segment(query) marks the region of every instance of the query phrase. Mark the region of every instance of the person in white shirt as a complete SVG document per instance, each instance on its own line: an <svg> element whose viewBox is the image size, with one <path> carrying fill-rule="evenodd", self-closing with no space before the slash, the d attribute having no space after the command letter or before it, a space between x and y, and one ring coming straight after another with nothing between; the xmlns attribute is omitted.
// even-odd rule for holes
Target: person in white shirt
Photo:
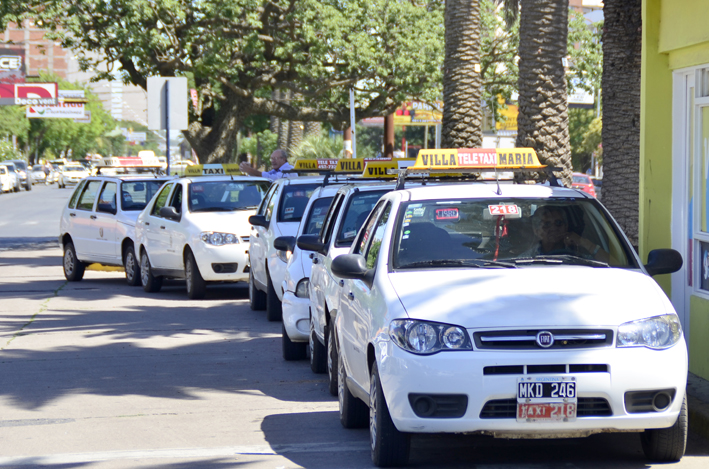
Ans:
<svg viewBox="0 0 709 469"><path fill-rule="evenodd" d="M281 149L276 149L270 156L272 170L262 172L251 167L248 163L244 162L240 163L239 168L243 173L253 176L260 176L271 180L275 180L284 177L288 177L292 175L282 173L284 171L293 169L293 166L288 163L286 151Z"/></svg>

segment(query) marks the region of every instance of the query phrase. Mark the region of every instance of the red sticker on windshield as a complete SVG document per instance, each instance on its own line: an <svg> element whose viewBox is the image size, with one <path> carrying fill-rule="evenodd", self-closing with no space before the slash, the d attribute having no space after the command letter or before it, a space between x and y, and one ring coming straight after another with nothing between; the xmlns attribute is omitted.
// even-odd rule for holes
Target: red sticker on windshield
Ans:
<svg viewBox="0 0 709 469"><path fill-rule="evenodd" d="M459 220L459 212L458 208L439 208L435 210L435 219L440 221L445 220Z"/></svg>
<svg viewBox="0 0 709 469"><path fill-rule="evenodd" d="M518 206L514 205L489 205L488 208L491 215L515 215L520 213Z"/></svg>

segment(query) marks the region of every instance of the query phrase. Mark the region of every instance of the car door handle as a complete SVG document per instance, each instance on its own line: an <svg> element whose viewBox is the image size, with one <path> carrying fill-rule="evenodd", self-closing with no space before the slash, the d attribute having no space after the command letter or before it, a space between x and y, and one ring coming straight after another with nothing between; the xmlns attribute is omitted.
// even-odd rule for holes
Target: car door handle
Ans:
<svg viewBox="0 0 709 469"><path fill-rule="evenodd" d="M97 216L93 215L92 215L89 217L93 220L97 219Z"/></svg>
<svg viewBox="0 0 709 469"><path fill-rule="evenodd" d="M149 222L145 222L145 225L148 226L151 224Z"/></svg>
<svg viewBox="0 0 709 469"><path fill-rule="evenodd" d="M258 232L256 232L255 235L256 238L260 237L259 236Z"/></svg>
<svg viewBox="0 0 709 469"><path fill-rule="evenodd" d="M349 292L348 295L349 300L354 300L355 297L353 293L351 292Z"/></svg>
<svg viewBox="0 0 709 469"><path fill-rule="evenodd" d="M165 226L160 226L161 229L165 229Z"/></svg>
<svg viewBox="0 0 709 469"><path fill-rule="evenodd" d="M340 280L339 282L339 286L342 287L344 287L344 280Z"/></svg>
<svg viewBox="0 0 709 469"><path fill-rule="evenodd" d="M69 213L70 217L75 217L76 215L76 213L70 213L70 215Z"/></svg>

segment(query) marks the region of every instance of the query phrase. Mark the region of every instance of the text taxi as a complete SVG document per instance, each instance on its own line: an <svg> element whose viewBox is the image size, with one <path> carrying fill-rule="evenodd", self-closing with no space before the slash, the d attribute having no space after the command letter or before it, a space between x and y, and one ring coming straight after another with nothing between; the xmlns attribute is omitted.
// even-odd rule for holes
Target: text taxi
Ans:
<svg viewBox="0 0 709 469"><path fill-rule="evenodd" d="M384 466L406 463L411 433L483 433L505 438L546 438L579 437L601 432L639 432L645 456L654 461L677 461L684 455L687 431L687 350L679 320L670 301L651 276L678 270L682 261L676 250L654 250L644 266L615 221L598 201L578 190L539 184L507 184L490 181L405 187L407 173L463 173L490 170L544 171L532 149L422 151L415 165L400 175L399 188L382 196L353 242L349 252L334 259L330 271L342 280L335 318L340 418L345 427L369 426L373 463ZM469 162L472 154L482 155L476 165Z"/></svg>

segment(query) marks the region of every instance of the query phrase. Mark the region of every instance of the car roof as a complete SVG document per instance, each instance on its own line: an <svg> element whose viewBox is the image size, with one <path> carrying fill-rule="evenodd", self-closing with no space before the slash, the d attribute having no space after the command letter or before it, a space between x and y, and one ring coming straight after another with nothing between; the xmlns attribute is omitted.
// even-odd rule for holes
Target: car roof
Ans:
<svg viewBox="0 0 709 469"><path fill-rule="evenodd" d="M406 192L410 200L426 200L460 198L468 199L473 198L543 198L564 197L587 198L592 199L592 197L580 190L562 187L556 187L539 184L515 184L507 183L498 185L495 181L479 181L481 182L446 184L430 185L415 187L408 187L398 192Z"/></svg>
<svg viewBox="0 0 709 469"><path fill-rule="evenodd" d="M125 175L101 175L91 176L86 179L97 180L109 180L132 181L150 181L154 180L163 181L174 179L173 176L160 175L156 176L147 174L142 175L140 174L127 174Z"/></svg>
<svg viewBox="0 0 709 469"><path fill-rule="evenodd" d="M270 182L270 180L266 178L253 176L188 176L184 177L181 177L175 180L179 182L185 181L191 183L197 182L232 181L236 182L241 181L249 181L266 182Z"/></svg>

